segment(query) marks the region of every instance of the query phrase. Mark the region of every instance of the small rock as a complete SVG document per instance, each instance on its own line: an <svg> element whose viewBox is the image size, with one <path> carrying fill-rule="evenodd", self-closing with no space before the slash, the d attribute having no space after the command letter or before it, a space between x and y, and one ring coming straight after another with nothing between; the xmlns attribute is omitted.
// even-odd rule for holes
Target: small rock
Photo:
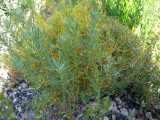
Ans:
<svg viewBox="0 0 160 120"><path fill-rule="evenodd" d="M12 95L16 95L17 93L15 90L12 94Z"/></svg>
<svg viewBox="0 0 160 120"><path fill-rule="evenodd" d="M22 112L22 110L21 105L19 108L18 106L18 111L21 112Z"/></svg>
<svg viewBox="0 0 160 120"><path fill-rule="evenodd" d="M122 102L123 101L119 98L121 97L116 97L115 99L118 104L120 105Z"/></svg>
<svg viewBox="0 0 160 120"><path fill-rule="evenodd" d="M27 93L27 96L32 95L32 93Z"/></svg>
<svg viewBox="0 0 160 120"><path fill-rule="evenodd" d="M8 95L6 91L5 90L4 95L5 98L9 96Z"/></svg>
<svg viewBox="0 0 160 120"><path fill-rule="evenodd" d="M119 110L115 110L114 113L120 113L120 111Z"/></svg>
<svg viewBox="0 0 160 120"><path fill-rule="evenodd" d="M147 119L148 118L150 120L152 120L152 116L151 112L147 112L145 115Z"/></svg>
<svg viewBox="0 0 160 120"><path fill-rule="evenodd" d="M26 88L27 87L25 83L22 83L22 88Z"/></svg>
<svg viewBox="0 0 160 120"><path fill-rule="evenodd" d="M160 105L154 105L155 110L156 109L160 109Z"/></svg>
<svg viewBox="0 0 160 120"><path fill-rule="evenodd" d="M128 110L125 108L121 108L120 110L122 115L127 116L129 115Z"/></svg>
<svg viewBox="0 0 160 120"><path fill-rule="evenodd" d="M17 101L16 97L14 100L13 98L13 103L17 102Z"/></svg>
<svg viewBox="0 0 160 120"><path fill-rule="evenodd" d="M144 120L144 118L140 117L135 120Z"/></svg>
<svg viewBox="0 0 160 120"><path fill-rule="evenodd" d="M27 101L28 98L26 97L22 97L23 100Z"/></svg>
<svg viewBox="0 0 160 120"><path fill-rule="evenodd" d="M98 103L94 102L90 102L89 104L90 108L91 106L94 111L97 107L98 105Z"/></svg>
<svg viewBox="0 0 160 120"><path fill-rule="evenodd" d="M112 120L116 120L116 116L114 115L112 115Z"/></svg>
<svg viewBox="0 0 160 120"><path fill-rule="evenodd" d="M118 107L116 106L116 102L115 101L111 101L112 104L111 104L111 106L109 107L109 111L112 111L113 109L116 110L116 107ZM116 106L116 107L115 107Z"/></svg>
<svg viewBox="0 0 160 120"><path fill-rule="evenodd" d="M17 95L13 94L13 98L17 97L15 96Z"/></svg>
<svg viewBox="0 0 160 120"><path fill-rule="evenodd" d="M83 116L82 112L81 114L77 116L78 119L82 117Z"/></svg>
<svg viewBox="0 0 160 120"><path fill-rule="evenodd" d="M17 92L19 90L16 88L15 87L14 92Z"/></svg>
<svg viewBox="0 0 160 120"><path fill-rule="evenodd" d="M99 120L103 120L103 118L99 118Z"/></svg>
<svg viewBox="0 0 160 120"><path fill-rule="evenodd" d="M118 105L119 110L121 107L122 109L122 105Z"/></svg>
<svg viewBox="0 0 160 120"><path fill-rule="evenodd" d="M20 86L18 86L18 89L21 90L23 88Z"/></svg>
<svg viewBox="0 0 160 120"><path fill-rule="evenodd" d="M104 120L108 120L110 119L106 116L102 119Z"/></svg>
<svg viewBox="0 0 160 120"><path fill-rule="evenodd" d="M122 106L125 107L126 103L124 102L123 101Z"/></svg>

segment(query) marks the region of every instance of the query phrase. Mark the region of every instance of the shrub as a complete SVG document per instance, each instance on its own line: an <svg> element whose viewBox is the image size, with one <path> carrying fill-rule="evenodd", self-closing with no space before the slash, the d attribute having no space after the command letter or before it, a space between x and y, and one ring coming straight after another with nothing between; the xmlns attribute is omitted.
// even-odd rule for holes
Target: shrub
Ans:
<svg viewBox="0 0 160 120"><path fill-rule="evenodd" d="M86 0L72 4L73 3L64 4L60 4L56 7L48 1L47 3L49 7L48 10L51 11L50 17L46 18L44 16L45 7L40 10L40 14L37 14L33 3L28 1L28 6L25 10L19 9L11 11L11 22L14 22L7 29L12 35L14 39L12 49L10 49L10 62L15 69L27 75L26 80L34 85L34 87L38 89L43 88L43 90L48 91L49 95L45 102L55 103L61 105L65 105L79 98L80 93L83 92L87 95L93 95L100 99L102 94L113 94L117 93L132 94L133 100L138 100L139 103L143 102L151 104L154 103L158 96L159 81L158 80L159 71L151 59L152 51L150 47L143 44L144 38L136 37L128 27L121 24L113 18L104 14L101 8L97 6L96 1ZM28 19L25 19L24 14L26 14L29 9L32 12ZM5 40L1 40L6 44Z"/></svg>
<svg viewBox="0 0 160 120"><path fill-rule="evenodd" d="M118 18L118 19L121 23L126 25L133 29L138 35L142 35L147 38L153 37L155 36L154 31L160 17L159 14L160 14L160 10L159 8L160 4L159 1L155 0L125 0L127 1L121 0L102 0L103 4L104 11L110 16L114 16Z"/></svg>
<svg viewBox="0 0 160 120"><path fill-rule="evenodd" d="M14 112L13 104L12 106L10 99L7 98L7 100L4 96L3 93L0 93L0 117L4 117L0 119L7 119L16 120Z"/></svg>

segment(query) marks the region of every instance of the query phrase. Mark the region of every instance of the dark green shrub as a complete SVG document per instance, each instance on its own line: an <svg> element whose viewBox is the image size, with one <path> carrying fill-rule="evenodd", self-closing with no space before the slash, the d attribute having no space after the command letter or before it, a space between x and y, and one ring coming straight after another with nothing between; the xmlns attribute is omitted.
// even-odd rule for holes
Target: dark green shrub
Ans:
<svg viewBox="0 0 160 120"><path fill-rule="evenodd" d="M78 2L74 4L61 4L57 7L47 1L47 5L52 7L48 9L51 11L49 19L44 17L44 8L40 9L40 14L37 14L33 3L28 1L28 7L23 13L21 8L11 11L11 20L12 24L6 29L13 35L14 40L12 40L13 45L10 51L10 61L13 67L22 73L27 75L26 80L31 83L37 89L42 88L49 93L48 99L44 102L56 103L60 105L65 105L74 101L78 98L81 92L86 92L86 94L93 94L98 98L100 98L101 94L113 94L117 93L134 94L133 100L137 99L139 103L143 102L151 104L158 98L158 94L157 90L159 87L159 71L152 61L152 49L148 46L143 44L144 38L136 37L128 27L121 24L113 18L105 15L100 7L98 7L96 2L89 0L83 0L82 2ZM27 14L27 11L32 11L28 19L25 19L24 14ZM18 29L13 29L14 26ZM5 43L5 40L1 40Z"/></svg>

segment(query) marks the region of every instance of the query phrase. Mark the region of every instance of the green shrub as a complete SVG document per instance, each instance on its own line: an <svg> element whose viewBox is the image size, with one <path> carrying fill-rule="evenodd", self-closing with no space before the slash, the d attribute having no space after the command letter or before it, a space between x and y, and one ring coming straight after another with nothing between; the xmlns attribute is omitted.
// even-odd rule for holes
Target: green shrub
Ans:
<svg viewBox="0 0 160 120"><path fill-rule="evenodd" d="M10 99L6 98L8 99L4 98L4 97L3 93L0 93L0 118L3 116L4 117L11 120L16 120L16 118L14 112L13 105L11 105L11 103Z"/></svg>
<svg viewBox="0 0 160 120"><path fill-rule="evenodd" d="M126 25L134 29L134 30L138 35L142 35L146 37L146 38L150 37L154 37L155 36L154 31L160 17L160 11L159 7L160 5L159 1L155 0L102 0L103 5L103 9L107 14L108 15L117 17L118 19L121 23Z"/></svg>
<svg viewBox="0 0 160 120"><path fill-rule="evenodd" d="M8 23L12 22L9 27L6 20L7 31L11 33L14 39L12 49L10 49L10 62L14 68L22 73L27 75L26 80L34 85L34 87L38 89L42 88L49 93L48 99L44 102L48 102L51 104L65 105L78 99L81 92L85 92L88 96L93 95L99 98L103 94L113 94L117 93L132 94L132 99L135 100L141 104L141 102L149 103L148 106L154 103L158 96L159 81L158 80L159 71L158 69L151 59L152 55L152 50L150 47L143 44L144 38L136 37L128 27L121 24L113 18L104 14L101 8L97 4L96 2L89 0L84 0L73 4L70 3L66 4L62 3L57 6L56 7L48 1L47 4L51 13L49 18L45 18L44 15L45 8L40 9L40 14L36 13L34 5L32 2L28 1L27 6L24 11L20 8L11 11L11 19ZM28 10L32 12L28 19L24 17ZM1 40L7 44L5 40ZM13 29L15 27L18 29Z"/></svg>

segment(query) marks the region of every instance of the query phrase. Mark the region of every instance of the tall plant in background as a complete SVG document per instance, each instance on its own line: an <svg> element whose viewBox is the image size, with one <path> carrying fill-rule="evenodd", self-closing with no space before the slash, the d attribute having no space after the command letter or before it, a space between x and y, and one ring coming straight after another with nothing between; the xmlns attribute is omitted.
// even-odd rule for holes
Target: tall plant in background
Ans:
<svg viewBox="0 0 160 120"><path fill-rule="evenodd" d="M102 0L103 4L103 8L104 10L108 15L117 17L120 22L124 24L129 26L131 28L136 29L135 31L137 34L145 36L146 38L150 37L154 37L153 34L155 28L160 17L159 15L160 13L160 4L159 0Z"/></svg>

